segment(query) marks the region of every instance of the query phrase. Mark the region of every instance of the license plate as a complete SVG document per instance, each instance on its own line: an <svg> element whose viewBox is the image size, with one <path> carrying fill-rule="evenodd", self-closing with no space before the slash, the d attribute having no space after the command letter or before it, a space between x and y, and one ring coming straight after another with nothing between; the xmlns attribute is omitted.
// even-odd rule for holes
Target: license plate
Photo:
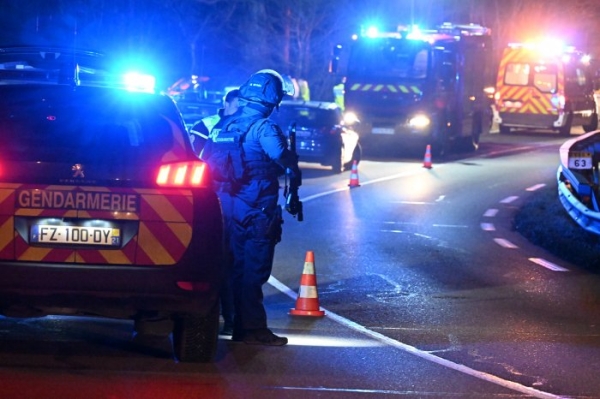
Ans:
<svg viewBox="0 0 600 399"><path fill-rule="evenodd" d="M372 133L375 134L386 134L393 135L395 132L394 128L377 127L373 127L372 129Z"/></svg>
<svg viewBox="0 0 600 399"><path fill-rule="evenodd" d="M30 239L33 243L56 244L95 245L102 246L120 246L120 230L115 228L107 227L73 226L41 225L32 225Z"/></svg>
<svg viewBox="0 0 600 399"><path fill-rule="evenodd" d="M568 168L573 169L592 169L593 165L592 164L592 154L585 152L569 152L568 163Z"/></svg>

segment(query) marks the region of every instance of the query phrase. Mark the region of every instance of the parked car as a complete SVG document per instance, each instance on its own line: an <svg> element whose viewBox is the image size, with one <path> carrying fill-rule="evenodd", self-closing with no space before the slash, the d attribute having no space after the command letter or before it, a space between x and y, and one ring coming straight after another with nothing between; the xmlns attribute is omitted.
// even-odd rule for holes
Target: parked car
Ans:
<svg viewBox="0 0 600 399"><path fill-rule="evenodd" d="M152 80L145 77L137 84L119 78L132 75L114 75L102 67L103 55L94 53L74 51L69 48L0 48L0 238L0 314L11 317L37 317L47 315L89 315L133 320L137 335L170 327L175 357L182 361L211 361L216 351L219 325L219 288L222 280L223 226L220 204L209 183L206 166L194 153L179 111L171 97L154 93L145 84Z"/></svg>
<svg viewBox="0 0 600 399"><path fill-rule="evenodd" d="M285 133L289 134L289 129L295 122L297 149L300 160L306 162L315 162L325 166L331 166L333 173L340 173L351 166L353 161L360 162L362 153L358 134L344 120L342 112L338 105L332 102L283 100L278 109L274 111L271 118L278 123Z"/></svg>

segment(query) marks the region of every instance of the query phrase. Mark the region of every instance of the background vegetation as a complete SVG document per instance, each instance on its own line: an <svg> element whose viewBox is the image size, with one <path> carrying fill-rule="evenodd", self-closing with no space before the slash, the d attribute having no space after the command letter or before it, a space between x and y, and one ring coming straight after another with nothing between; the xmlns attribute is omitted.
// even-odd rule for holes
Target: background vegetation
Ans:
<svg viewBox="0 0 600 399"><path fill-rule="evenodd" d="M310 81L313 97L323 99L331 94L332 77L327 72L333 44L348 43L352 33L358 32L363 24L373 21L389 25L408 24L433 25L446 21L481 24L491 28L498 51L509 42L544 37L557 37L587 50L600 58L600 44L595 35L597 21L600 16L600 0L291 0L0 0L0 45L15 44L47 43L83 46L114 53L137 54L155 64L165 85L191 73L209 77L216 85L238 85L253 71L267 67Z"/></svg>

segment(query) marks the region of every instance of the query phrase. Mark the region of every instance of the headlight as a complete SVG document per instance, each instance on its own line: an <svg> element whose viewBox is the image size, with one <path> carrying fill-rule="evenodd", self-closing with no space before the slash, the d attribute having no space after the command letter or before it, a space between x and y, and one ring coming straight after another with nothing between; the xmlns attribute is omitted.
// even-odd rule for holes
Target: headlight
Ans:
<svg viewBox="0 0 600 399"><path fill-rule="evenodd" d="M426 127L430 125L430 120L428 116L422 114L418 114L409 119L409 126L415 128L421 129Z"/></svg>
<svg viewBox="0 0 600 399"><path fill-rule="evenodd" d="M343 117L345 125L352 125L356 123L360 122L357 115L355 113L351 112L346 112Z"/></svg>

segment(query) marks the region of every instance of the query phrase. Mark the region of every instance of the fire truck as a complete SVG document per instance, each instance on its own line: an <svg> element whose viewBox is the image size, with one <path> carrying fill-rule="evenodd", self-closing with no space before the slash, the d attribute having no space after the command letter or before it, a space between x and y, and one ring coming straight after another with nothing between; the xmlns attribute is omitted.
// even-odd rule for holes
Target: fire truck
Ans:
<svg viewBox="0 0 600 399"><path fill-rule="evenodd" d="M596 104L594 98L593 76L590 65L590 57L572 47L566 47L556 43L514 43L505 48L498 69L495 95L494 120L499 126L500 133L508 133L512 129L553 130L564 136L569 136L572 126L582 126L587 133L598 128L598 120Z"/></svg>
<svg viewBox="0 0 600 399"><path fill-rule="evenodd" d="M403 148L417 144L431 144L432 152L442 155L451 149L474 150L478 148L480 134L491 126L491 99L485 92L486 87L493 87L491 32L488 28L474 24L455 24L445 23L435 29L421 30L413 26L409 29L401 28L391 32L382 32L370 29L354 37L346 61L334 49L334 58L331 69L345 77L344 105L346 113L353 113L360 122L356 128L361 136L362 143L373 148Z"/></svg>

